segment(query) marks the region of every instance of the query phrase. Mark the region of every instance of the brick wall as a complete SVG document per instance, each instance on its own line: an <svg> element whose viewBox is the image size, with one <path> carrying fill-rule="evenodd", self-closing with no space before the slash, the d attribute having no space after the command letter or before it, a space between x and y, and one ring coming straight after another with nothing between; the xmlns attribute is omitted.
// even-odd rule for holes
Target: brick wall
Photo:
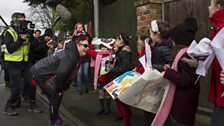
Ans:
<svg viewBox="0 0 224 126"><path fill-rule="evenodd" d="M148 32L150 22L153 20L157 19L161 19L162 13L162 11L161 0L135 0L136 11L137 21L137 32L135 33L140 34L146 34L144 33Z"/></svg>

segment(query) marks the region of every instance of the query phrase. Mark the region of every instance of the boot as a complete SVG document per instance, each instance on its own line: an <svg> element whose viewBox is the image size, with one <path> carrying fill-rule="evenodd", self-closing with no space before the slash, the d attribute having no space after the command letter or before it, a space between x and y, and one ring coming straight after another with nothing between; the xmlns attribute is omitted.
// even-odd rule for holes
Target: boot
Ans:
<svg viewBox="0 0 224 126"><path fill-rule="evenodd" d="M88 93L88 88L86 88L85 91L85 93Z"/></svg>
<svg viewBox="0 0 224 126"><path fill-rule="evenodd" d="M13 104L15 108L19 108L21 105L21 98L19 97L14 104Z"/></svg>
<svg viewBox="0 0 224 126"><path fill-rule="evenodd" d="M28 112L41 113L42 111L37 105L35 102L36 101L31 100L33 101L29 101L28 108Z"/></svg>
<svg viewBox="0 0 224 126"><path fill-rule="evenodd" d="M106 103L104 115L106 115L110 114L110 110L111 98L106 98Z"/></svg>
<svg viewBox="0 0 224 126"><path fill-rule="evenodd" d="M6 106L3 113L6 115L11 116L13 116L18 115L16 111L15 112L15 108L14 105L10 104L7 100Z"/></svg>
<svg viewBox="0 0 224 126"><path fill-rule="evenodd" d="M57 120L52 123L51 122L49 126L64 126L64 121L59 117Z"/></svg>
<svg viewBox="0 0 224 126"><path fill-rule="evenodd" d="M79 92L78 90L78 95L82 95L83 94L81 89Z"/></svg>
<svg viewBox="0 0 224 126"><path fill-rule="evenodd" d="M104 113L104 109L102 109L96 113L96 115L100 115Z"/></svg>
<svg viewBox="0 0 224 126"><path fill-rule="evenodd" d="M100 106L101 110L100 111L96 113L96 115L100 115L104 113L104 105L105 99L99 99Z"/></svg>
<svg viewBox="0 0 224 126"><path fill-rule="evenodd" d="M10 81L5 81L5 88L10 88L11 86Z"/></svg>

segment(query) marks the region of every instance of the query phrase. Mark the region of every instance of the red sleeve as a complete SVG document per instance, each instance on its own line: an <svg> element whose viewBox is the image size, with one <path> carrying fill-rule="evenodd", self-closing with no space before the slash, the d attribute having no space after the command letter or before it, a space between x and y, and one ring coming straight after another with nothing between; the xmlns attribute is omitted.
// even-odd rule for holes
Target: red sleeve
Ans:
<svg viewBox="0 0 224 126"><path fill-rule="evenodd" d="M87 49L87 54L88 54L94 59L96 59L97 52L94 50L94 45L91 44L88 50Z"/></svg>
<svg viewBox="0 0 224 126"><path fill-rule="evenodd" d="M95 50L94 49L94 45L92 44L90 44L89 49Z"/></svg>
<svg viewBox="0 0 224 126"><path fill-rule="evenodd" d="M142 62L138 61L138 66L136 68L136 72L138 72L142 74L143 74L145 70L144 69L144 68L141 63ZM141 52L140 57L144 56L145 54L145 48L143 48Z"/></svg>
<svg viewBox="0 0 224 126"><path fill-rule="evenodd" d="M145 49L144 47L141 51L140 57L144 56L145 54Z"/></svg>

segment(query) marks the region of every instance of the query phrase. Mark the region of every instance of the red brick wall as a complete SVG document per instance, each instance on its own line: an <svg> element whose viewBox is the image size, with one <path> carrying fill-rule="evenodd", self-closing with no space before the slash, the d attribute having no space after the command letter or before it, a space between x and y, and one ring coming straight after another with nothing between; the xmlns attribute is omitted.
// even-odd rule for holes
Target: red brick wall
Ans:
<svg viewBox="0 0 224 126"><path fill-rule="evenodd" d="M160 3L161 3L160 0L135 0L136 12L137 20L136 18L137 22L137 32L135 33L139 34L143 34L146 33L149 28L149 25L151 21L157 19L161 19L162 12L161 7L162 7Z"/></svg>

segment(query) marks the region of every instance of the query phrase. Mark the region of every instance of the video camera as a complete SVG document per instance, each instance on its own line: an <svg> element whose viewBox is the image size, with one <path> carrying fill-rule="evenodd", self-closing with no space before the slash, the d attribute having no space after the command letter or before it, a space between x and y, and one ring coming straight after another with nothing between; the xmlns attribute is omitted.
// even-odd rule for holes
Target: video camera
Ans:
<svg viewBox="0 0 224 126"><path fill-rule="evenodd" d="M16 27L17 25L16 31L17 29L18 34L27 34L29 39L30 36L33 36L35 26L36 25L31 22L33 21L25 20L23 21L18 21Z"/></svg>

